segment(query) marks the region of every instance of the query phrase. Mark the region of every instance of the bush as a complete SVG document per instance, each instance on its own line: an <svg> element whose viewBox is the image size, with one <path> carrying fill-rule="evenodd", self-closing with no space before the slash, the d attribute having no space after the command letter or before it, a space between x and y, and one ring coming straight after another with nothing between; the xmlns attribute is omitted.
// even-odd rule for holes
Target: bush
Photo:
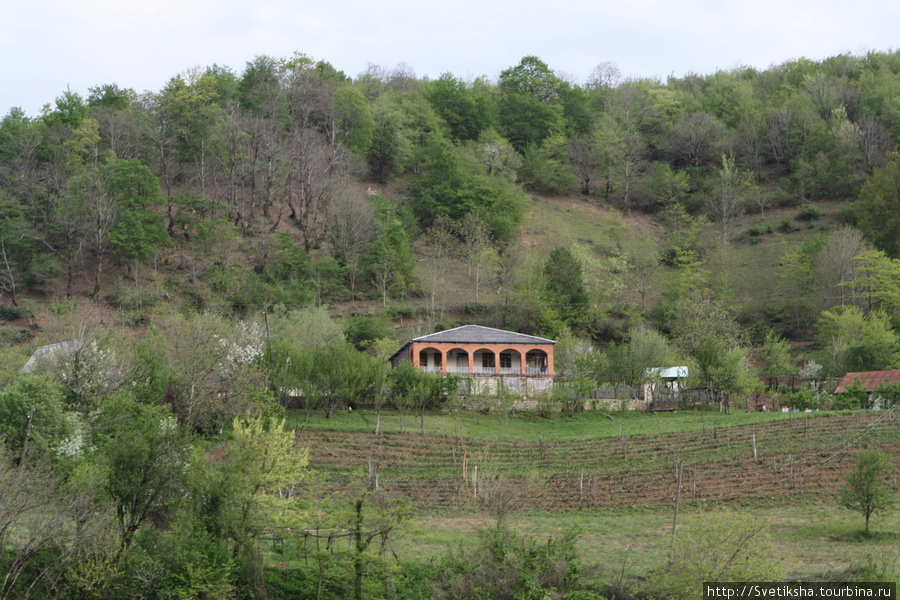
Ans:
<svg viewBox="0 0 900 600"><path fill-rule="evenodd" d="M802 411L819 407L818 406L818 398L812 391L808 390L797 390L799 391L787 393L786 397L782 404L784 406L789 406L797 410Z"/></svg>
<svg viewBox="0 0 900 600"><path fill-rule="evenodd" d="M376 340L391 337L391 333L390 322L385 316L377 314L368 313L366 314L359 314L346 317L343 324L345 337L351 343L360 351L364 351L370 347Z"/></svg>
<svg viewBox="0 0 900 600"><path fill-rule="evenodd" d="M818 220L822 215L822 211L815 205L808 203L804 203L799 208L798 214L794 219L801 221L809 221Z"/></svg>
<svg viewBox="0 0 900 600"><path fill-rule="evenodd" d="M781 567L773 558L775 551L764 519L737 513L731 516L703 517L680 528L674 544L672 561L665 570L655 576L652 586L657 595L669 600L690 599L696 598L703 582L778 581L781 575Z"/></svg>
<svg viewBox="0 0 900 600"><path fill-rule="evenodd" d="M146 286L131 285L119 283L108 300L112 306L121 310L132 311L142 311L156 306L161 300L160 296L154 286L150 285Z"/></svg>
<svg viewBox="0 0 900 600"><path fill-rule="evenodd" d="M748 228L745 235L748 237L753 238L761 236L764 232L760 227L755 226Z"/></svg>
<svg viewBox="0 0 900 600"><path fill-rule="evenodd" d="M495 528L481 532L479 543L475 550L470 552L459 552L444 558L438 568L439 578L435 583L435 597L448 599L477 598L538 598L559 597L578 597L573 594L583 590L579 581L580 563L575 542L575 532L568 532L557 538L550 538L544 543L504 528Z"/></svg>
<svg viewBox="0 0 900 600"><path fill-rule="evenodd" d="M27 329L5 329L0 331L0 346L11 345L28 342L33 337L31 331Z"/></svg>
<svg viewBox="0 0 900 600"><path fill-rule="evenodd" d="M795 227L792 222L790 218L785 217L777 227L777 230L782 233L789 234L799 230L799 228Z"/></svg>
<svg viewBox="0 0 900 600"><path fill-rule="evenodd" d="M20 307L16 306L0 306L0 320L9 321L17 320L26 316L26 311Z"/></svg>

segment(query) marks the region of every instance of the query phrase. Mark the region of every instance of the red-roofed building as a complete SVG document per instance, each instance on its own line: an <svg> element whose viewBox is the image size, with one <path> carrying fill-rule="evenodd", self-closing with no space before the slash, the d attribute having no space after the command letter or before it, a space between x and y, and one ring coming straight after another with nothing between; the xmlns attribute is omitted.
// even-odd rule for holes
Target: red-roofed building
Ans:
<svg viewBox="0 0 900 600"><path fill-rule="evenodd" d="M836 389L834 393L837 394L845 392L848 387L852 386L857 379L864 385L866 390L873 393L877 387L894 383L900 381L900 369L894 370L862 372L852 372L845 375Z"/></svg>
<svg viewBox="0 0 900 600"><path fill-rule="evenodd" d="M889 370L887 371L879 371L847 373L842 379L834 393L839 394L844 393L858 381L863 385L868 395L866 400L860 399L861 407L866 408L882 409L897 402L897 395L896 388L889 390L879 391L886 386L900 382L900 370Z"/></svg>

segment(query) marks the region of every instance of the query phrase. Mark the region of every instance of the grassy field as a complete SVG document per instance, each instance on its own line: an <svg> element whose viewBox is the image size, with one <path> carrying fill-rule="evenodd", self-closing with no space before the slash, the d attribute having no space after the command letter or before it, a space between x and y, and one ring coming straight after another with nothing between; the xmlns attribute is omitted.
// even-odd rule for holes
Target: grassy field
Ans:
<svg viewBox="0 0 900 600"><path fill-rule="evenodd" d="M571 441L619 437L621 426L628 434L641 436L707 430L715 428L739 427L761 423L790 422L805 418L812 413L800 415L785 413L751 412L733 412L729 414L714 412L662 412L654 413L639 411L589 411L554 419L542 418L530 412L519 412L510 417L461 410L450 413L429 413L425 419L425 434L456 435L469 439L535 442L540 437L547 441ZM302 411L290 411L287 423L298 429L311 431L374 432L376 423L375 413L365 411L338 411L329 420L318 416L305 422ZM380 417L380 431L390 435L404 432L421 433L419 416L409 413L399 414L395 411L385 411ZM824 416L832 413L817 413Z"/></svg>
<svg viewBox="0 0 900 600"><path fill-rule="evenodd" d="M777 551L771 561L780 563L788 578L800 580L820 580L866 564L870 560L900 574L900 565L897 549L900 542L900 514L892 512L873 520L873 534L867 538L861 534L862 516L828 503L807 503L803 502L768 508L744 508L737 511L729 507L713 506L686 509L679 515L679 528L688 527L701 520L722 517L739 519L751 515L764 518L769 524ZM559 535L568 528L574 528L579 534L579 545L586 568L604 581L611 582L624 573L633 578L645 578L665 563L670 551L673 512L667 511L588 510L575 513L524 513L514 516L509 523L518 530L542 538ZM494 526L494 521L485 514L465 515L420 515L400 539L397 547L398 555L405 557L437 557L448 549L469 545L479 529Z"/></svg>
<svg viewBox="0 0 900 600"><path fill-rule="evenodd" d="M858 448L871 445L900 456L900 422L897 414L866 412L788 414L737 412L618 413L587 412L566 418L543 419L526 412L509 418L468 412L427 414L423 436L418 417L388 411L380 417L380 434L375 436L375 415L368 411L348 411L326 419L317 415L305 423L302 414L292 413L290 420L303 444L311 448L311 467L323 473L335 487L363 472L368 462L380 476L382 490L410 498L416 514L394 547L400 560L423 560L474 542L478 530L495 525L498 512L487 497L500 494L509 502L508 523L519 530L544 539L575 528L586 567L599 579L610 583L618 577L645 577L664 564L670 550L677 466L683 467L679 525L686 527L699 520L724 516L739 519L748 514L763 517L771 526L778 561L790 578L817 579L871 562L897 573L896 550L900 537L900 511L874 517L872 537L861 536L862 516L837 507L836 494ZM474 466L481 467L477 485L471 478Z"/></svg>

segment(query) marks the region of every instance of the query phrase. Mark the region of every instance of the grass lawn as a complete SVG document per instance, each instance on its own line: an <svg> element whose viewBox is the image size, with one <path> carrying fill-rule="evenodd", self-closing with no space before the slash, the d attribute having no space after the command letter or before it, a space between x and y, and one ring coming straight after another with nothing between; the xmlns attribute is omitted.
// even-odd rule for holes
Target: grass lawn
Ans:
<svg viewBox="0 0 900 600"><path fill-rule="evenodd" d="M789 421L793 416L787 413L743 412L735 411L729 414L714 412L668 412L652 413L640 411L615 412L587 411L570 417L542 418L528 412L521 412L508 418L496 414L487 415L470 411L458 411L450 413L426 413L425 434L460 436L468 439L506 441L537 441L539 437L548 442L617 437L622 433L640 436L705 430L714 428L737 427L762 423ZM325 419L318 413L305 422L303 411L290 411L287 424L301 430L324 430L346 432L373 432L376 424L375 413L367 410L334 412L331 419ZM379 430L385 433L421 432L419 415L388 410L381 413Z"/></svg>
<svg viewBox="0 0 900 600"><path fill-rule="evenodd" d="M900 567L897 548L900 541L900 512L890 512L873 519L871 537L862 535L863 522L862 515L825 503L788 505L737 511L721 507L683 508L679 516L679 529L701 520L720 517L737 518L747 515L762 516L770 525L777 553L771 559L781 563L788 578L811 581L864 565L871 559L877 567L885 567L897 577ZM575 528L579 533L579 546L586 569L604 581L611 582L625 574L630 577L645 577L666 563L669 556L673 515L671 511L584 511L568 513L524 513L511 517L510 524L521 532L544 538L560 534L568 528ZM472 544L478 529L495 525L490 517L483 514L449 515L426 515L418 515L406 533L398 539L397 551L401 559L433 557L453 548Z"/></svg>

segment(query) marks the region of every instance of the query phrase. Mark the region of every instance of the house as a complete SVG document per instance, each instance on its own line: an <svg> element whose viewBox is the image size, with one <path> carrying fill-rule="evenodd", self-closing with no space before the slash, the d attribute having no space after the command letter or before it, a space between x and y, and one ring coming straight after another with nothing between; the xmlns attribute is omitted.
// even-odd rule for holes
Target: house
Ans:
<svg viewBox="0 0 900 600"><path fill-rule="evenodd" d="M68 362L72 361L79 351L83 349L84 341L80 339L76 339L38 347L22 368L21 372L26 373L36 371L45 371L49 368L55 367L61 362Z"/></svg>
<svg viewBox="0 0 900 600"><path fill-rule="evenodd" d="M526 395L551 390L554 377L554 349L555 341L534 336L475 325L468 325L412 339L400 348L389 360L394 368L402 362L410 362L422 371L463 376L469 380L469 393L496 393L500 388Z"/></svg>
<svg viewBox="0 0 900 600"><path fill-rule="evenodd" d="M869 405L875 408L881 408L883 403L881 397L873 398L872 395L880 386L884 386L900 382L900 368L895 370L860 372L855 372L847 373L841 380L833 394L840 394L844 393L858 380L869 394Z"/></svg>

